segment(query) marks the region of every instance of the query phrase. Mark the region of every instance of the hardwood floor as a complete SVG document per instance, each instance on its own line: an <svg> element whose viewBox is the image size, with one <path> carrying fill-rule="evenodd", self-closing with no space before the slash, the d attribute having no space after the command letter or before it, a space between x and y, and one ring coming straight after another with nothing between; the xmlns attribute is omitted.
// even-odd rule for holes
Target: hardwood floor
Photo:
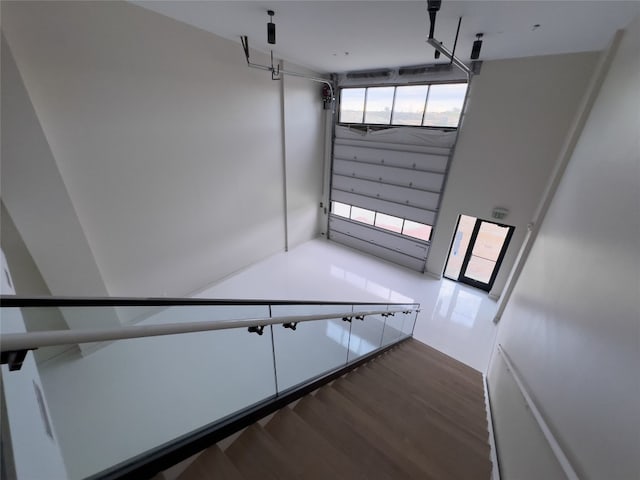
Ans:
<svg viewBox="0 0 640 480"><path fill-rule="evenodd" d="M490 480L492 470L485 409L483 380L479 372L415 340L411 339L302 399L293 406L284 407L263 427L256 423L245 430L224 452L216 446L204 451L179 478L183 480L342 479L359 479L388 480L397 479Z"/></svg>

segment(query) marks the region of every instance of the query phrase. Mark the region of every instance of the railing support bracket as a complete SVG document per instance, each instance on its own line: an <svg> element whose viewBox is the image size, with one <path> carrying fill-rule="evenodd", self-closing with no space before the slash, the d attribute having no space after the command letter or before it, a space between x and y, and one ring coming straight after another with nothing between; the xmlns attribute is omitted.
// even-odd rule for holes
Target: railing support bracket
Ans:
<svg viewBox="0 0 640 480"><path fill-rule="evenodd" d="M264 332L264 325L260 325L258 326L252 326L248 327L248 332L251 333L256 333L261 336Z"/></svg>
<svg viewBox="0 0 640 480"><path fill-rule="evenodd" d="M0 364L7 364L10 371L16 371L20 370L22 366L27 354L29 350L25 349L26 350L10 351L2 352L0 355Z"/></svg>
<svg viewBox="0 0 640 480"><path fill-rule="evenodd" d="M297 326L298 322L287 322L289 323L284 323L282 324L284 328L287 328L295 331Z"/></svg>

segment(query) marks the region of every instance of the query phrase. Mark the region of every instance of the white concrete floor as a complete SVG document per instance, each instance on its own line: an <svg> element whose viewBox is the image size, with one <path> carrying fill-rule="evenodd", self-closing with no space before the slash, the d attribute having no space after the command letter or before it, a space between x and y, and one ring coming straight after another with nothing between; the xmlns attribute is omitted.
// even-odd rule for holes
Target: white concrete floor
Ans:
<svg viewBox="0 0 640 480"><path fill-rule="evenodd" d="M486 373L497 329L492 321L496 308L496 302L488 297L487 293L447 279L438 280L324 239L316 239L300 245L287 252L278 253L203 290L194 296L201 298L311 300L361 302L418 302L421 307L414 333L415 338L457 359L481 372Z"/></svg>

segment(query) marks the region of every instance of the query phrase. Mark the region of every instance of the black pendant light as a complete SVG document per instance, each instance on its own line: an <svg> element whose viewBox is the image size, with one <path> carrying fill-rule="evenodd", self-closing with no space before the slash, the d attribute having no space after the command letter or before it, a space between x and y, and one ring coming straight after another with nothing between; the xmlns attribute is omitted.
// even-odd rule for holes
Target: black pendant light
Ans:
<svg viewBox="0 0 640 480"><path fill-rule="evenodd" d="M482 42L483 33L477 33L476 36L477 38L473 43L471 54L470 58L473 60L477 60L479 57L482 46L483 40Z"/></svg>
<svg viewBox="0 0 640 480"><path fill-rule="evenodd" d="M267 25L267 31L268 43L271 44L275 44L276 42L276 27L274 23L273 22L273 17L276 13L272 10L268 10L267 12L270 18L270 20Z"/></svg>

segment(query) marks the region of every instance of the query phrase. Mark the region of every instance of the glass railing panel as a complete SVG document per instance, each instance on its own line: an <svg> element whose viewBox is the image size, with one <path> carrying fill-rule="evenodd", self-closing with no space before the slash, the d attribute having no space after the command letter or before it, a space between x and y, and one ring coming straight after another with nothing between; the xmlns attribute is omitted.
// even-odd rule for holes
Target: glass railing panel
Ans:
<svg viewBox="0 0 640 480"><path fill-rule="evenodd" d="M2 387L0 391L1 396L0 403L2 411L1 429L2 439L2 467L0 477L20 480L25 479L55 478L66 479L67 474L55 431L52 426L50 413L43 395L42 381L32 352L28 352L19 371L9 371L9 365L1 365ZM19 308L0 308L1 332L3 336L24 333L26 328Z"/></svg>
<svg viewBox="0 0 640 480"><path fill-rule="evenodd" d="M123 326L172 323L183 322L201 322L219 319L240 319L257 314L268 317L268 305L191 305L169 306L104 306L24 307L20 308L26 329L30 332L67 329L76 330L89 330L111 328L119 328ZM212 318L212 308L215 308L215 316ZM261 307L257 310L252 310L253 307ZM242 308L249 308L245 313Z"/></svg>
<svg viewBox="0 0 640 480"><path fill-rule="evenodd" d="M32 332L56 330L68 330L70 322L64 317L60 308L50 307L10 308L3 307L0 312L3 333L8 333L19 325L19 328L26 332ZM54 347L49 347L45 349L39 349L34 352L35 359L38 363L49 360L67 352L74 350L78 351L79 346L62 345ZM105 325L104 328L111 326L117 327L117 324ZM103 328L102 325L97 325L93 328ZM78 325L83 325L79 321Z"/></svg>
<svg viewBox="0 0 640 480"><path fill-rule="evenodd" d="M52 427L63 455L69 478L80 479L104 470L249 406L276 395L271 335L250 333L244 328L234 329L104 342L89 351L74 350L41 363L38 368L42 386L42 400L47 407ZM142 321L146 324L214 320L234 320L269 317L268 305L256 306L187 306L166 308ZM23 371L9 372L3 366L3 375L21 375ZM82 307L84 316L99 308ZM8 415L20 415L14 411Z"/></svg>
<svg viewBox="0 0 640 480"><path fill-rule="evenodd" d="M351 337L349 345L349 356L348 361L351 362L381 347L382 336L384 328L384 318L380 315L368 315L363 320L353 319L351 326ZM388 310L387 305L379 305L372 304L368 305L358 305L353 307L358 311L371 311Z"/></svg>
<svg viewBox="0 0 640 480"><path fill-rule="evenodd" d="M202 322L217 320L230 320L269 317L268 305L206 305L154 306L142 306L92 307L88 306L40 307L23 307L19 309L27 332L58 330L70 330L77 331L103 329L116 329L131 326L159 325L171 323ZM78 345L62 345L35 353L36 360L40 363L65 353L70 354L79 351L84 355L101 348L101 343L83 343Z"/></svg>
<svg viewBox="0 0 640 480"><path fill-rule="evenodd" d="M322 315L335 313L337 317L333 319L299 323L294 331L277 324L273 326L274 347L276 364L278 389L281 392L317 376L346 364L349 341L350 323L342 320L341 313L352 310L352 305L273 305L272 310L272 317L299 315Z"/></svg>
<svg viewBox="0 0 640 480"><path fill-rule="evenodd" d="M295 331L279 325L266 326L262 335L248 332L246 327L222 330L40 348L29 353L21 371L9 372L7 366L2 367L4 394L11 428L24 431L27 441L13 445L15 458L27 459L22 464L31 465L31 458L59 453L59 466L66 467L69 478L75 480L96 474L166 444L284 391L344 365L410 334L417 315L397 313L393 316L369 315L363 320L342 321L344 314L365 311L415 309L417 305L360 305L342 304L320 305L264 305L119 306L101 307L37 307L0 309L3 334L25 331L113 329L181 323L220 322L297 315L332 315L330 319L297 323ZM46 451L45 445L56 447ZM28 474L24 478L37 478Z"/></svg>
<svg viewBox="0 0 640 480"><path fill-rule="evenodd" d="M396 312L386 317L385 322L384 330L382 338L382 346L386 346L397 341L407 335L402 331L403 325L407 316L401 312ZM398 308L394 306L391 306L391 311Z"/></svg>
<svg viewBox="0 0 640 480"><path fill-rule="evenodd" d="M418 312L416 311L419 305L415 304L408 304L398 307L401 308L406 308L407 310L411 310L413 311L409 314L404 315L404 320L402 328L402 332L406 335L412 335L417 318Z"/></svg>

